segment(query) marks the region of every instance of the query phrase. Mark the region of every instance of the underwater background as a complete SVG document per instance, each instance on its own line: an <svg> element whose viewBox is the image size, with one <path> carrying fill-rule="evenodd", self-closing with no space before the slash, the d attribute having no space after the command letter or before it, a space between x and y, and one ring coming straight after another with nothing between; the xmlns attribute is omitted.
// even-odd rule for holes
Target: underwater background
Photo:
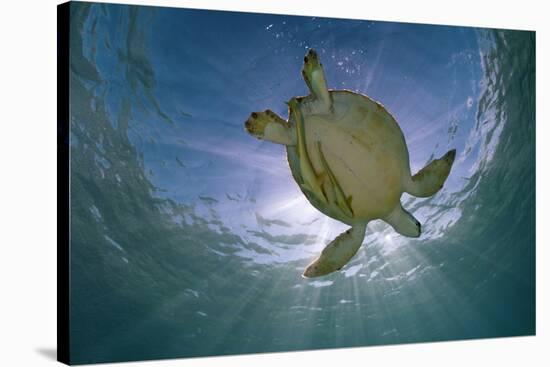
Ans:
<svg viewBox="0 0 550 367"><path fill-rule="evenodd" d="M71 329L71 363L84 363L282 351L527 335L535 334L535 32L321 18L84 3L71 3L70 63ZM346 226L319 213L309 204L290 175L284 147L258 140L245 133L244 122L251 112L269 108L287 118L285 101L308 92L300 73L306 49L315 47L325 68L329 87L361 92L382 103L398 120L408 145L413 173L450 149L457 148L457 158L444 188L432 198L419 199L403 194L402 203L423 225L423 235L417 239L402 237L382 221L371 221L361 250L340 272L312 280L300 277L305 267Z"/></svg>

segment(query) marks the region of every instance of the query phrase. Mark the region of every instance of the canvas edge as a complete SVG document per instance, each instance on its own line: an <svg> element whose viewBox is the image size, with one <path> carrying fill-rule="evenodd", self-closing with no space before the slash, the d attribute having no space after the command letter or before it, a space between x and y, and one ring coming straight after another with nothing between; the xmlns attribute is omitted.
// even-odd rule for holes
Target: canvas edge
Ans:
<svg viewBox="0 0 550 367"><path fill-rule="evenodd" d="M70 126L69 93L70 87L69 83L70 59L69 47L70 41L70 1L57 5L57 361L70 365L70 208L69 204L70 182L69 130Z"/></svg>

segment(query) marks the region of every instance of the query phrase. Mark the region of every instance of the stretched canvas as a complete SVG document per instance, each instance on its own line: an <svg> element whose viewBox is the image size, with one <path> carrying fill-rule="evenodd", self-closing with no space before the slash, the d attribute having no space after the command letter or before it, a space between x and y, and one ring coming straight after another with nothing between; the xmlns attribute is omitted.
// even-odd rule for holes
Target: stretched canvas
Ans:
<svg viewBox="0 0 550 367"><path fill-rule="evenodd" d="M97 3L71 2L58 6L58 173L59 221L58 350L60 362L75 364L289 351L518 336L535 334L535 32L529 31L371 21L298 16Z"/></svg>

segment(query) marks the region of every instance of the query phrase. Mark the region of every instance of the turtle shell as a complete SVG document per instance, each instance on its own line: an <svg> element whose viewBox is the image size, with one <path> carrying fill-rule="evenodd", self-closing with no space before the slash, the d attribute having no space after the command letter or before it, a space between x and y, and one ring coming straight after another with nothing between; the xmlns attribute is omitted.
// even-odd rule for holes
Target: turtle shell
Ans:
<svg viewBox="0 0 550 367"><path fill-rule="evenodd" d="M353 212L353 218L342 217L341 213L331 200L326 204L307 190L302 191L311 204L325 214L350 225L386 216L397 206L404 189L404 182L410 178L409 156L403 133L393 116L379 103L366 96L346 90L330 90L333 103L333 112L329 114L318 114L312 96L298 97L299 107L303 115L306 147L313 169L322 182L323 192L329 193L330 180L326 179L327 175L319 149L322 149L322 153L330 170L344 193ZM303 185L297 146L287 146L287 157L292 174L299 186ZM296 133L296 124L291 115L290 120L291 127Z"/></svg>

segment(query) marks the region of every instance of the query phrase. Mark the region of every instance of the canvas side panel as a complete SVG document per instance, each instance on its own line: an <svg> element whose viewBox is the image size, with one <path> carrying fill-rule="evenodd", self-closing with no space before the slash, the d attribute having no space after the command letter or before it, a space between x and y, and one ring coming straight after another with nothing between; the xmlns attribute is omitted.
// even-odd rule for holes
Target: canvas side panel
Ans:
<svg viewBox="0 0 550 367"><path fill-rule="evenodd" d="M70 216L69 210L70 176L69 137L69 67L70 63L69 56L70 22L70 3L64 3L57 6L57 360L63 363L70 364L70 317L69 313L70 297Z"/></svg>

